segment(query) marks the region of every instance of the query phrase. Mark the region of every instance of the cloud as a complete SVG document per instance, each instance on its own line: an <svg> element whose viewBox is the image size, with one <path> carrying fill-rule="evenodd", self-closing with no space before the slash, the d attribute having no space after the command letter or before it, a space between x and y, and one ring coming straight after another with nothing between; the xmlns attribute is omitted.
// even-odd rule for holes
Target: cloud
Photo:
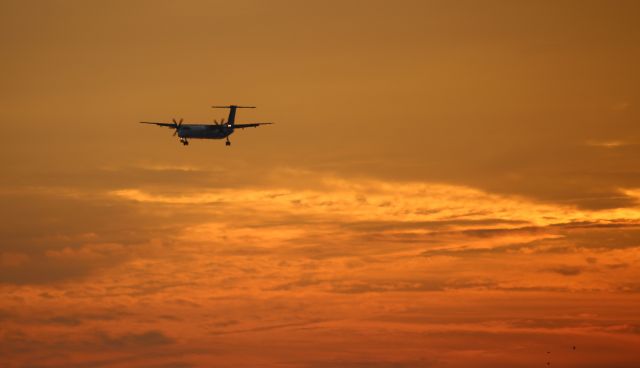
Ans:
<svg viewBox="0 0 640 368"><path fill-rule="evenodd" d="M584 267L576 266L562 265L558 265L560 266L556 266L546 269L546 271L556 273L565 276L575 276L580 274L584 271Z"/></svg>
<svg viewBox="0 0 640 368"><path fill-rule="evenodd" d="M191 363L176 361L177 362L164 363L149 365L147 365L142 367L155 368L190 368L195 367L197 366Z"/></svg>
<svg viewBox="0 0 640 368"><path fill-rule="evenodd" d="M587 145L594 147L608 148L609 149L621 147L628 144L626 142L618 140L612 140L608 141L587 141Z"/></svg>
<svg viewBox="0 0 640 368"><path fill-rule="evenodd" d="M180 193L163 185L103 190L66 197L56 193L25 194L24 198L48 198L52 206L43 213L61 216L57 227L45 228L36 238L15 234L13 239L26 247L3 246L5 266L0 273L7 296L3 324L24 334L3 340L19 361L33 361L22 349L34 345L44 356L54 353L56 345L69 354L86 353L85 366L129 364L145 367L175 362L195 365L238 364L239 352L254 349L265 361L301 366L329 361L360 364L358 340L378 353L373 361L406 366L421 364L414 351L439 343L457 346L487 335L494 341L478 349L493 352L512 336L526 346L540 334L585 331L628 336L621 330L603 330L617 324L577 323L545 327L540 302L561 300L552 313L569 313L578 302L568 301L563 295L582 296L599 292L636 294L637 288L627 282L636 275L634 252L640 241L639 213L634 209L585 210L573 206L536 202L522 197L498 195L463 186L435 183L389 182L367 179L351 180L332 176L315 178L323 183L293 188L285 183L264 187L189 188ZM105 209L105 213L86 216L89 225L83 229L72 222L83 220L77 215L64 216L56 208L68 204L77 209ZM412 342L404 360L389 349L394 341ZM330 353L348 344L356 355L337 358ZM298 356L290 351L305 351L313 345L316 357ZM450 347L442 347L446 361L469 361L452 357ZM540 319L539 326L518 325L516 321ZM611 318L611 310L599 310L597 320ZM165 361L151 354L166 351ZM435 347L427 356L439 354ZM267 332L270 339L258 341Z"/></svg>
<svg viewBox="0 0 640 368"><path fill-rule="evenodd" d="M297 322L287 323L272 325L266 325L243 329L234 329L223 331L215 331L210 334L212 335L218 335L239 334L261 332L277 330L286 329L305 327L316 324L322 322L322 320L311 320L303 322Z"/></svg>
<svg viewBox="0 0 640 368"><path fill-rule="evenodd" d="M0 269L0 283L28 284L33 283L55 283L77 278L82 278L100 269L118 264L130 256L125 247L120 244L110 243L85 244L75 248L70 247L54 250L46 250L42 253L33 253L29 256L24 256L21 263L9 265Z"/></svg>
<svg viewBox="0 0 640 368"><path fill-rule="evenodd" d="M79 318L75 316L55 316L57 317L52 317L46 320L45 322L47 323L64 325L69 326L76 326L81 324L82 322L81 318Z"/></svg>
<svg viewBox="0 0 640 368"><path fill-rule="evenodd" d="M313 362L308 365L309 368L329 368L333 367L338 368L410 368L424 368L437 366L437 360L425 358L426 359L414 360L382 361L370 360L356 360L352 361L344 360L343 361L337 360L331 360L320 362Z"/></svg>
<svg viewBox="0 0 640 368"><path fill-rule="evenodd" d="M176 341L169 337L162 332L157 330L149 330L138 333L129 333L113 336L103 332L98 334L100 343L106 348L111 349L121 349L125 348L127 349L146 348L172 344Z"/></svg>
<svg viewBox="0 0 640 368"><path fill-rule="evenodd" d="M0 265L3 267L18 267L25 263L29 262L29 257L27 254L15 252L2 252L0 255Z"/></svg>
<svg viewBox="0 0 640 368"><path fill-rule="evenodd" d="M529 222L522 220L494 219L490 218L478 219L441 219L430 221L358 221L348 222L341 224L346 230L368 232L413 230L419 229L424 230L444 230L459 227L471 227L494 226L506 225L509 226L526 224ZM493 229L493 231L505 231L511 229ZM486 231L492 231L489 229L483 229ZM479 232L483 230L476 230Z"/></svg>
<svg viewBox="0 0 640 368"><path fill-rule="evenodd" d="M389 292L405 292L410 291L414 292L437 291L441 291L445 289L445 284L442 280L424 281L414 280L416 281L409 281L391 280L387 281L373 280L368 280L366 281L350 281L335 283L332 286L332 291L337 293L354 294L376 292L374 293Z"/></svg>

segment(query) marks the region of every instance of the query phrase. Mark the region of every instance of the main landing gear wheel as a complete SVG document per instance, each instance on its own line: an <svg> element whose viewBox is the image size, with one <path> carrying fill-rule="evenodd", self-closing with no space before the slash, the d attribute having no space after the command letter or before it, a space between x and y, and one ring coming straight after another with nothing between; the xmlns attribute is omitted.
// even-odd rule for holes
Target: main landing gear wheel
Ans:
<svg viewBox="0 0 640 368"><path fill-rule="evenodd" d="M230 146L231 144L231 143L227 137L227 139L225 143L226 146Z"/></svg>

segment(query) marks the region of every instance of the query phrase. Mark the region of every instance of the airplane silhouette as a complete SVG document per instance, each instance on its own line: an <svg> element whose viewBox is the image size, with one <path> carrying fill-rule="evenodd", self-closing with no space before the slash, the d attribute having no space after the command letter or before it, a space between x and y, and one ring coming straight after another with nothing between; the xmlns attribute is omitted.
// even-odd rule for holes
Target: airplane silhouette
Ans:
<svg viewBox="0 0 640 368"><path fill-rule="evenodd" d="M212 106L212 108L229 108L229 115L226 123L223 118L219 123L216 119L213 124L183 124L183 119L177 120L172 118L172 123L154 122L139 122L145 124L152 124L175 129L174 136L177 134L181 143L185 146L189 144L188 139L226 139L226 147L231 144L229 136L234 133L235 129L241 129L271 124L274 123L261 123L239 124L235 123L236 110L240 108L255 108L255 106L246 106L231 105L227 106Z"/></svg>

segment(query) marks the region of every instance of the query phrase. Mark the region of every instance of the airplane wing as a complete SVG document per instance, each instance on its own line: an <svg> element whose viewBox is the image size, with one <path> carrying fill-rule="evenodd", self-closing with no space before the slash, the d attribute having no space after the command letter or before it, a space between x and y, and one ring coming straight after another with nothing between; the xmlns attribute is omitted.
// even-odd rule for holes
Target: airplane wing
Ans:
<svg viewBox="0 0 640 368"><path fill-rule="evenodd" d="M273 123L270 122L266 123L261 123L243 124L234 124L234 126L232 126L236 129L241 129L253 127L257 127L261 125L266 125L275 124Z"/></svg>
<svg viewBox="0 0 640 368"><path fill-rule="evenodd" d="M139 123L148 124L153 124L155 125L167 127L174 128L176 127L176 124L172 123L168 123L150 122L141 122Z"/></svg>

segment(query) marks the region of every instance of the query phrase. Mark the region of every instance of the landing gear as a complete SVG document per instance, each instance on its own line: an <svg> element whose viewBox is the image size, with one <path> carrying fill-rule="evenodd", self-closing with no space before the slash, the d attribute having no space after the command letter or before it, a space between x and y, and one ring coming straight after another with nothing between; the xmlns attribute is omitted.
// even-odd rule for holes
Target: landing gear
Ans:
<svg viewBox="0 0 640 368"><path fill-rule="evenodd" d="M228 136L226 139L225 145L228 146L232 145L231 144L231 141L230 143Z"/></svg>
<svg viewBox="0 0 640 368"><path fill-rule="evenodd" d="M180 141L184 146L187 146L189 143L187 139L185 138L181 138Z"/></svg>

